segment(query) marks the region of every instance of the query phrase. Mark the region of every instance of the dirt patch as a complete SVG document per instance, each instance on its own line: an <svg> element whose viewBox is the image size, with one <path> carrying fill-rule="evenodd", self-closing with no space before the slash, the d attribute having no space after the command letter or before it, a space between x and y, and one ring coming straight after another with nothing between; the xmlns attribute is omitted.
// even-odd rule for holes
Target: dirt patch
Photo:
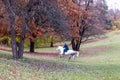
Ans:
<svg viewBox="0 0 120 80"><path fill-rule="evenodd" d="M80 52L80 56L85 56L91 53L94 53L107 50L108 49L110 48L107 46L101 46L99 47L89 48L85 49L81 49ZM31 53L26 51L23 53L29 55L33 56L44 57L42 56L47 57L57 57L59 55L58 52L53 53L52 51L51 53L49 52L50 53L44 52L37 52ZM9 49L4 49L6 48L2 49L4 48L0 48L0 51L3 52L11 53L12 51Z"/></svg>
<svg viewBox="0 0 120 80"><path fill-rule="evenodd" d="M28 55L35 56L42 56L40 57L44 56L49 57L54 57L60 55L56 52L57 53L53 53L41 52L35 52L31 53L26 51L23 53ZM13 51L11 50L0 48L1 53L2 52L11 53Z"/></svg>
<svg viewBox="0 0 120 80"><path fill-rule="evenodd" d="M41 52L37 52L31 53L29 52L25 52L25 54L29 54L34 56L38 55L36 56L43 56L54 57L60 55L57 53L53 53Z"/></svg>

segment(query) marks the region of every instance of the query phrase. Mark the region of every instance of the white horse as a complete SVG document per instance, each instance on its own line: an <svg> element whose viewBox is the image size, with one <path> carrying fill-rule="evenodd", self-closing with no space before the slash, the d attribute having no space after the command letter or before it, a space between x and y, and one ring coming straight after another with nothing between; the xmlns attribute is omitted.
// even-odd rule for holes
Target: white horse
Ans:
<svg viewBox="0 0 120 80"><path fill-rule="evenodd" d="M71 58L71 57L75 58L75 56L79 57L79 51L69 50L63 54L64 50L65 49L61 46L59 46L55 49L60 51L59 55L60 53L60 57L64 55L69 55L69 57L68 62Z"/></svg>

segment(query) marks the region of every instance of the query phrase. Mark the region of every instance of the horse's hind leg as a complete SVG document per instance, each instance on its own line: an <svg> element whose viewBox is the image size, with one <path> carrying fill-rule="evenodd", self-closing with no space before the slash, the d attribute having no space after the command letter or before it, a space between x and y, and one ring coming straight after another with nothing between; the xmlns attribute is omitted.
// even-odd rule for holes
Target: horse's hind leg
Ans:
<svg viewBox="0 0 120 80"><path fill-rule="evenodd" d="M69 62L72 56L73 55L70 55L68 61Z"/></svg>
<svg viewBox="0 0 120 80"><path fill-rule="evenodd" d="M73 55L73 59L75 60L75 55Z"/></svg>

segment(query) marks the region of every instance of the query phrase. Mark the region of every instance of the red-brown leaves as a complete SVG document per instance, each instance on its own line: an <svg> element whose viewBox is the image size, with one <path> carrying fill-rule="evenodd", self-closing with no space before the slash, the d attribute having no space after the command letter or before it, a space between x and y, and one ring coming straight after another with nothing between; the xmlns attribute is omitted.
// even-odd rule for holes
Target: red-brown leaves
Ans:
<svg viewBox="0 0 120 80"><path fill-rule="evenodd" d="M90 11L86 10L86 7L89 7L87 5L85 6L85 4L79 5L75 3L74 3L70 0L58 0L58 2L61 8L65 14L65 15L68 20L70 25L71 25L71 29L70 33L72 38L80 38L81 37L80 32L80 31L87 22L87 20L89 16L89 12Z"/></svg>

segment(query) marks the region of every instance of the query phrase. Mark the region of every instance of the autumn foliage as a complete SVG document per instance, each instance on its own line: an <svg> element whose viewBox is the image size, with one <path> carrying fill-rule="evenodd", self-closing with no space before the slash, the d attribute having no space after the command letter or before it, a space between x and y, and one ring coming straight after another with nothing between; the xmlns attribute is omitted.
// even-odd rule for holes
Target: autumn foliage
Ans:
<svg viewBox="0 0 120 80"><path fill-rule="evenodd" d="M82 42L82 40L85 35L86 34L90 35L92 31L92 29L97 30L98 27L96 28L92 26L96 26L99 24L94 24L95 22L94 20L98 21L98 22L103 19L104 19L104 21L101 21L104 23L106 17L101 18L101 16L97 16L97 18L95 18L96 16L95 12L98 12L99 10L100 15L104 15L106 13L104 9L104 7L106 7L101 0L97 0L96 2L98 3L94 3L94 0L3 0L1 1L0 2L0 11L0 35L1 37L6 35L11 37L12 41L12 45L14 45L17 47L12 46L13 54L13 56L18 56L15 58L21 58L23 54L24 48L24 41L30 41L30 45L31 51L34 51L34 43L36 38L39 37L41 38L45 36L43 35L48 35L51 40L51 46L53 46L53 44L54 38L62 36L66 36L64 38L71 36L70 37L72 46L73 50L74 50L78 51ZM20 38L19 39L19 41L16 41L16 37ZM99 6L98 4L99 2Z"/></svg>
<svg viewBox="0 0 120 80"><path fill-rule="evenodd" d="M72 46L72 48L75 50L79 50L80 44L81 44L82 36L83 36L87 21L89 17L90 12L89 11L89 7L91 3L92 0L81 1L77 0L75 1L79 1L75 3L74 1L70 0L58 0L58 2L66 17L66 18L68 21L70 25L70 35L72 38L72 42L71 40Z"/></svg>

